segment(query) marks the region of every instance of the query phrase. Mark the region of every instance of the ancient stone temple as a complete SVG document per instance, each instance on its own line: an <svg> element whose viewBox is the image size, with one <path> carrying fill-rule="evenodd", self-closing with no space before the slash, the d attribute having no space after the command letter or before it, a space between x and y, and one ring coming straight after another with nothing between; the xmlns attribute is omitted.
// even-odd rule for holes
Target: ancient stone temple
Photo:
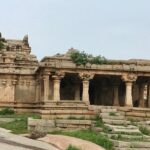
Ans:
<svg viewBox="0 0 150 150"><path fill-rule="evenodd" d="M70 53L75 49L70 49L66 54L62 55L56 55L51 57L47 56L43 58L40 62L37 60L36 56L30 54L31 50L28 41L28 36L26 36L21 40L10 40L3 38L0 34L0 40L3 45L0 50L0 107L4 107L8 106L13 107L18 110L23 108L27 110L33 111L41 109L44 105L52 105L59 102L69 102L73 105L80 101L88 105L120 106L141 107L150 107L150 61L145 60L109 60L111 62L107 64L95 65L88 64L84 66L78 66L70 59Z"/></svg>

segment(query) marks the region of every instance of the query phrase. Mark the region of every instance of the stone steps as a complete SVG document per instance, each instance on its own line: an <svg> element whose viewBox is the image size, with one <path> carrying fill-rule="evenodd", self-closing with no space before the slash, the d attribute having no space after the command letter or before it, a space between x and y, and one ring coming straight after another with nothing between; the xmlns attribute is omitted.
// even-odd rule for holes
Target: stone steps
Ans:
<svg viewBox="0 0 150 150"><path fill-rule="evenodd" d="M63 119L72 118L76 118L81 119L79 118L89 119L94 118L95 114L95 112L91 110L88 109L88 106L85 102L81 101L73 100L75 101L67 100L62 100L57 102L53 101L48 101L44 102L44 103L41 107L40 113L43 119L54 119L59 118Z"/></svg>
<svg viewBox="0 0 150 150"><path fill-rule="evenodd" d="M96 114L92 111L84 110L41 110L41 112L40 110L41 114L61 114L59 115L66 114L71 114L69 115L76 114L80 114L78 115L85 114L92 115Z"/></svg>
<svg viewBox="0 0 150 150"><path fill-rule="evenodd" d="M104 125L112 132L110 133L115 133L119 134L119 133L123 134L127 134L131 135L129 134L138 135L136 134L141 135L141 133L137 127L135 126L130 125L126 126L115 126L107 124Z"/></svg>
<svg viewBox="0 0 150 150"><path fill-rule="evenodd" d="M131 142L131 147L136 148L149 148L150 150L150 142L143 142L145 141L141 142L137 141L139 142Z"/></svg>
<svg viewBox="0 0 150 150"><path fill-rule="evenodd" d="M121 134L108 134L108 136L109 138L123 141L141 141L145 140L143 136L144 135L137 135L131 134L133 135Z"/></svg>
<svg viewBox="0 0 150 150"><path fill-rule="evenodd" d="M111 140L114 146L114 148L126 148L126 150L131 147L131 146L130 142L127 142L115 140Z"/></svg>
<svg viewBox="0 0 150 150"><path fill-rule="evenodd" d="M135 126L131 125L131 121L129 121L125 119L125 114L128 112L122 113L118 112L116 108L101 108L100 115L99 115L103 122L105 127L109 130L107 132L107 129L105 133L102 133L106 136L113 142L114 146L114 150L150 150L150 136L143 135L140 131L138 126ZM144 122L140 122L139 125L150 127L150 121L142 121Z"/></svg>
<svg viewBox="0 0 150 150"><path fill-rule="evenodd" d="M92 124L92 121L90 120L80 120L64 119L57 119L53 120L41 119L28 118L28 130L32 132L35 129L43 129L45 131L50 132L55 131L61 129L66 129L64 130L73 129L79 129L84 128L82 129L89 128L90 128Z"/></svg>
<svg viewBox="0 0 150 150"><path fill-rule="evenodd" d="M111 119L118 120L124 120L125 118L125 116L121 115L118 113L115 114L115 116L113 116L108 113L101 113L100 116L102 118L109 119L113 120Z"/></svg>
<svg viewBox="0 0 150 150"><path fill-rule="evenodd" d="M115 126L117 125L104 124L105 126L113 130L114 128L119 129L137 129L139 127L131 125L123 126L119 125Z"/></svg>
<svg viewBox="0 0 150 150"><path fill-rule="evenodd" d="M86 119L91 119L95 117L95 113L93 111L83 110L42 110L40 113L43 119L49 119L64 118L64 119L71 118L76 118L81 119L79 118Z"/></svg>
<svg viewBox="0 0 150 150"><path fill-rule="evenodd" d="M110 132L115 133L128 134L140 134L142 133L138 130L140 129L114 129Z"/></svg>
<svg viewBox="0 0 150 150"><path fill-rule="evenodd" d="M117 111L117 109L115 108L102 108L101 111L101 113L116 113Z"/></svg>
<svg viewBox="0 0 150 150"><path fill-rule="evenodd" d="M126 125L130 124L130 121L125 120L121 120L109 119L102 119L103 122L107 124L116 125Z"/></svg>
<svg viewBox="0 0 150 150"><path fill-rule="evenodd" d="M134 134L136 135L132 134L131 135L129 134L122 134L118 133L120 134L114 133L107 133L101 132L101 134L102 134L110 139L115 140L126 141L124 142L135 141L133 140L138 141L136 140L141 141L143 141L144 140L145 142L145 137L144 139L143 135L139 134L139 135Z"/></svg>
<svg viewBox="0 0 150 150"><path fill-rule="evenodd" d="M88 107L86 106L51 106L50 104L48 105L44 105L40 108L43 110L88 110Z"/></svg>
<svg viewBox="0 0 150 150"><path fill-rule="evenodd" d="M76 106L74 107L83 106L87 106L88 108L88 106L85 102L81 101L73 100L62 100L58 101L46 101L42 104L44 105L57 106Z"/></svg>
<svg viewBox="0 0 150 150"><path fill-rule="evenodd" d="M63 119L59 120L61 119L55 121L56 125L56 127L63 128L68 128L66 129L70 128L68 129L73 128L71 129L76 128L85 128L83 129L88 128L90 128L92 123L92 121L90 120L68 120L70 119L67 120Z"/></svg>
<svg viewBox="0 0 150 150"><path fill-rule="evenodd" d="M149 150L150 148L150 142L143 142L145 141L139 142L141 141L133 142L129 142L114 140L110 140L113 142L114 148L116 150Z"/></svg>

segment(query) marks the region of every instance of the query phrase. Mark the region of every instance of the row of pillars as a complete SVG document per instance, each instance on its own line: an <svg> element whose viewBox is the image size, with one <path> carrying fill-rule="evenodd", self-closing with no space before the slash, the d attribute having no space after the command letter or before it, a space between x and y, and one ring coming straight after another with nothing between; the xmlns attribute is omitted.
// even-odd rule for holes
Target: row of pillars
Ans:
<svg viewBox="0 0 150 150"><path fill-rule="evenodd" d="M125 101L125 106L129 106L131 107L133 106L133 102L132 91L133 83L136 81L137 77L131 76L123 76L123 78L122 78L124 81L126 86ZM54 90L53 97L54 101L60 101L60 86L61 78L64 76L60 76L54 75L53 77L52 75L54 86ZM82 101L83 101L89 104L89 80L92 78L87 77L86 78L82 78L83 89L82 96ZM48 75L44 75L44 100L48 100L49 92L49 75L47 74ZM114 96L113 105L115 106L119 106L119 85L117 84L115 85L114 86ZM140 102L140 107L144 107L144 84L140 89L140 99L139 104ZM79 99L80 97L80 92L79 85L75 94L75 99ZM150 107L150 86L148 86L148 107Z"/></svg>
<svg viewBox="0 0 150 150"><path fill-rule="evenodd" d="M125 106L131 106L132 108L133 104L133 95L132 90L133 92L132 88L133 90L133 83L135 82L133 82L129 81L131 82L125 82L126 89L125 98ZM139 88L139 107L145 107L145 103L144 94L146 84L144 83L140 85ZM113 105L115 106L119 106L119 85L114 85L114 96ZM147 102L148 102L147 104L149 108L150 106L150 86L148 83L147 88Z"/></svg>
<svg viewBox="0 0 150 150"><path fill-rule="evenodd" d="M61 78L63 77L57 76L52 76L53 79L54 89L53 97L54 101L60 101L60 86ZM89 80L83 79L82 81L83 85L82 100L87 103L89 103ZM43 77L44 81L44 100L48 100L49 94L49 75L44 75L44 79ZM76 88L77 90L75 94L75 99L79 100L80 98L80 89L78 84Z"/></svg>

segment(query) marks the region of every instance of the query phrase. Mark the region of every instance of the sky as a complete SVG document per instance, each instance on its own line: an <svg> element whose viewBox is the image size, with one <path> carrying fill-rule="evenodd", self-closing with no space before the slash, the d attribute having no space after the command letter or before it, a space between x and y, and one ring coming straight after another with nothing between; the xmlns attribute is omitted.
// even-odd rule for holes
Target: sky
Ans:
<svg viewBox="0 0 150 150"><path fill-rule="evenodd" d="M57 53L65 53L68 49L72 47L81 51L85 51L87 53L95 55L100 55L104 56L109 59L150 59L150 0L0 0L0 31L3 37L7 39L23 39L24 35L28 34L30 46L32 47L32 54L35 54L39 60L46 56L51 56Z"/></svg>

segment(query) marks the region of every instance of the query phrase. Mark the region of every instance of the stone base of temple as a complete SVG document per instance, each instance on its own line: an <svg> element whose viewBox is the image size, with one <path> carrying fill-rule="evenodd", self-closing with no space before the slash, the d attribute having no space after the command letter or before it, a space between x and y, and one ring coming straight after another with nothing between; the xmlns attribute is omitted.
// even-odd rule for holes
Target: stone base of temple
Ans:
<svg viewBox="0 0 150 150"><path fill-rule="evenodd" d="M13 109L18 113L37 113L41 115L43 119L64 119L71 118L76 119L74 118L85 119L90 119L94 117L97 114L101 112L101 109L106 108L110 109L115 108L117 108L118 111L124 114L125 114L126 118L131 118L135 120L150 120L150 110L149 108L135 107L127 107L111 106L93 105L89 105L85 102L77 100L66 100L56 101L48 100L50 101L40 102L1 102L0 105L0 109L8 107Z"/></svg>
<svg viewBox="0 0 150 150"><path fill-rule="evenodd" d="M11 108L15 110L15 112L20 113L39 113L40 107L41 107L41 103L33 102L0 102L0 109L7 108L5 107Z"/></svg>
<svg viewBox="0 0 150 150"><path fill-rule="evenodd" d="M93 110L89 110L87 105L86 102L78 101L77 100L75 101L66 100L62 101L62 100L58 102L48 102L48 101L44 103L45 104L41 106L41 110L40 113L43 119L65 119L63 118L68 119L90 119L94 117L95 116L95 112Z"/></svg>

